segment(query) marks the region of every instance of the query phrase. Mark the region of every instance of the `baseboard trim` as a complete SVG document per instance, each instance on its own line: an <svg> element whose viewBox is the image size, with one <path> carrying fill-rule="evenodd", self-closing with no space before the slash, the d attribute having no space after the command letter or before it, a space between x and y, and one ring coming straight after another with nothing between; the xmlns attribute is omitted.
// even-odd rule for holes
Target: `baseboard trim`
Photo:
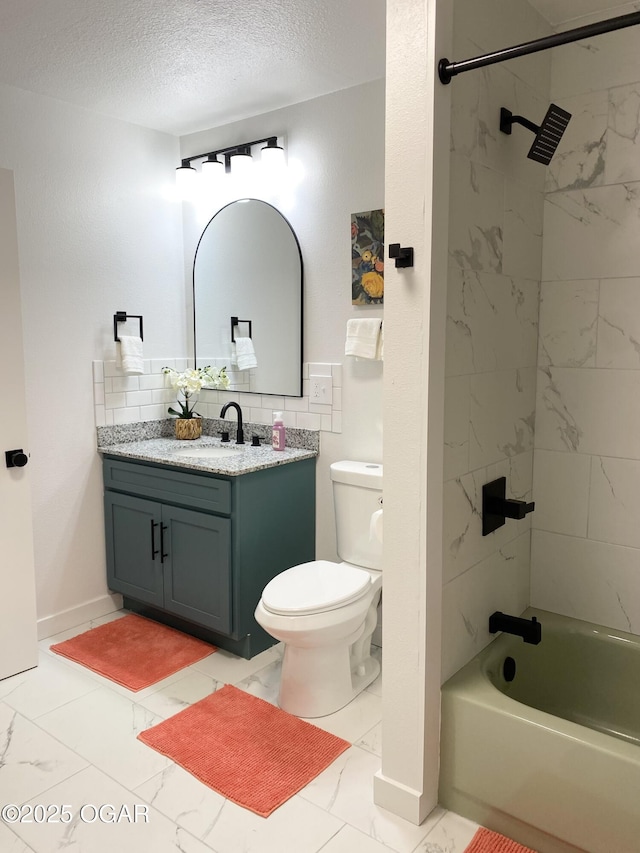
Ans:
<svg viewBox="0 0 640 853"><path fill-rule="evenodd" d="M422 793L384 775L378 770L374 776L374 800L375 804L385 809L415 825L419 825L425 820L436 804L427 802Z"/></svg>
<svg viewBox="0 0 640 853"><path fill-rule="evenodd" d="M122 595L109 593L85 603L38 620L37 625L38 640L44 639L89 621L106 615L122 608Z"/></svg>

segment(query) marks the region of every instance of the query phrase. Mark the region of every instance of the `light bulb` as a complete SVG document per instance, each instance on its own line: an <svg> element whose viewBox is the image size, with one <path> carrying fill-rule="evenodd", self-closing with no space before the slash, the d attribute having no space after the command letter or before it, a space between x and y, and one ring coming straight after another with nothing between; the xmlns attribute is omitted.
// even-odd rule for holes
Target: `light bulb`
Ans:
<svg viewBox="0 0 640 853"><path fill-rule="evenodd" d="M191 165L184 163L176 169L176 185L180 198L184 200L192 198L197 188L197 172Z"/></svg>
<svg viewBox="0 0 640 853"><path fill-rule="evenodd" d="M269 144L261 149L261 163L272 172L281 172L286 165L285 158L285 154L284 150L281 146Z"/></svg>
<svg viewBox="0 0 640 853"><path fill-rule="evenodd" d="M238 149L230 158L231 170L232 174L241 177L250 173L253 167L253 159L249 149Z"/></svg>

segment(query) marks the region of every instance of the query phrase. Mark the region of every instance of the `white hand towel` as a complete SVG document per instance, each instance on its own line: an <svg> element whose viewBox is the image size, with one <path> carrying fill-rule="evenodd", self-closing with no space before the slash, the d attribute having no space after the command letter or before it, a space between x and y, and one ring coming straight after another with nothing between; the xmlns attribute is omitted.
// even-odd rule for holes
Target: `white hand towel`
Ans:
<svg viewBox="0 0 640 853"><path fill-rule="evenodd" d="M143 343L140 337L122 335L119 340L120 365L123 372L129 375L144 374L143 357Z"/></svg>
<svg viewBox="0 0 640 853"><path fill-rule="evenodd" d="M377 319L351 319L347 321L347 334L345 346L345 355L371 359L378 359L382 358L380 349L381 321Z"/></svg>
<svg viewBox="0 0 640 853"><path fill-rule="evenodd" d="M243 370L249 369L257 367L257 360L252 339L248 337L236 337L235 342L236 354L238 369Z"/></svg>

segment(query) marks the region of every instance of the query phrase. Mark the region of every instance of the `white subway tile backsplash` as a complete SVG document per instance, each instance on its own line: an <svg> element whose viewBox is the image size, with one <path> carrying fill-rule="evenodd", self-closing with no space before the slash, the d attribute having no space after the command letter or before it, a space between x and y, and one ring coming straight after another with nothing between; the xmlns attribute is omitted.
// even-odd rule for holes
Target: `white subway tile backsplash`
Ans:
<svg viewBox="0 0 640 853"><path fill-rule="evenodd" d="M304 412L298 412L296 418L296 426L303 429L318 430L322 429L322 423L321 416Z"/></svg>
<svg viewBox="0 0 640 853"><path fill-rule="evenodd" d="M103 378L102 382L94 381L94 392L96 424L100 426L134 422L138 420L154 420L168 417L168 407L176 408L177 396L161 369L166 366L182 370L190 364L186 359L165 359L145 360L145 373L138 376L124 376L115 361L92 363L93 376ZM218 418L223 404L234 401L243 407L246 421L271 424L274 411L283 411L285 426L341 432L341 416L336 417L336 404L342 406L341 387L334 391L334 406L314 405L315 411L309 412L308 394L300 398L248 393L241 390L225 391L214 389L202 389L196 409L203 417ZM341 378L341 365L328 364L314 365L325 371L323 375ZM308 377L308 363L303 366Z"/></svg>
<svg viewBox="0 0 640 853"><path fill-rule="evenodd" d="M126 394L126 403L128 407L132 406L149 405L153 404L152 391L128 391Z"/></svg>
<svg viewBox="0 0 640 853"><path fill-rule="evenodd" d="M105 409L111 409L122 408L126 407L126 395L123 391L122 393L105 393Z"/></svg>
<svg viewBox="0 0 640 853"><path fill-rule="evenodd" d="M134 407L127 408L119 408L113 410L113 423L117 425L118 424L132 423L142 420L139 407Z"/></svg>
<svg viewBox="0 0 640 853"><path fill-rule="evenodd" d="M105 388L104 383L94 383L94 405L102 405L104 408L105 398Z"/></svg>
<svg viewBox="0 0 640 853"><path fill-rule="evenodd" d="M112 388L113 392L120 392L135 391L139 390L139 376L117 376L112 379Z"/></svg>
<svg viewBox="0 0 640 853"><path fill-rule="evenodd" d="M92 363L93 379L95 383L100 383L104 382L104 363L101 361L93 361Z"/></svg>

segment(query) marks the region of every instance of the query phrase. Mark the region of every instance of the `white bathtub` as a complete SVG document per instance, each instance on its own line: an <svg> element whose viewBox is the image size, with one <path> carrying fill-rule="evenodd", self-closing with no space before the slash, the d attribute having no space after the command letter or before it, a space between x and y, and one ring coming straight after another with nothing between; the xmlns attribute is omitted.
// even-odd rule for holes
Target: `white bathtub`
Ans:
<svg viewBox="0 0 640 853"><path fill-rule="evenodd" d="M542 642L535 646L503 633L442 687L440 802L445 806L543 853L570 853L576 849L597 853L640 853L640 638L633 635L531 608L524 616L536 615L542 625ZM505 657L515 660L516 674L510 683L503 677Z"/></svg>

